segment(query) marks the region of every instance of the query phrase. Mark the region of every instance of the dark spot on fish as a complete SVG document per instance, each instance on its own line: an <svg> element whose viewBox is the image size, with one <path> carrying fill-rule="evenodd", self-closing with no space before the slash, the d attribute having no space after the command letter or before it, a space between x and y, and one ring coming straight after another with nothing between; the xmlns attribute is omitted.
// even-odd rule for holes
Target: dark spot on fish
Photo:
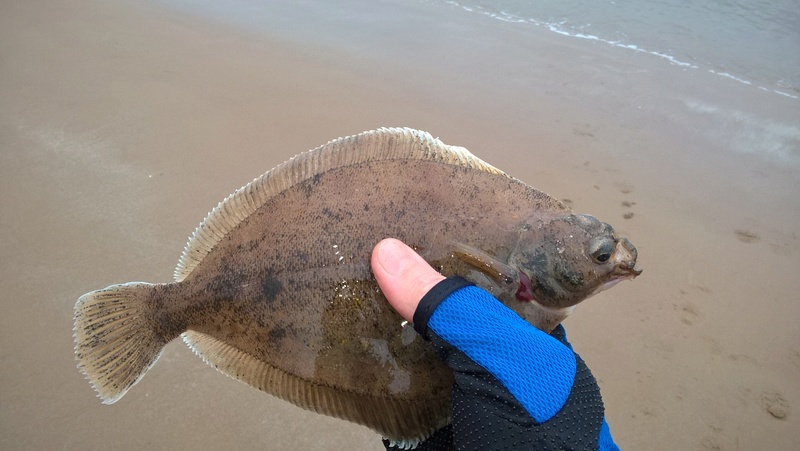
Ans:
<svg viewBox="0 0 800 451"><path fill-rule="evenodd" d="M270 302L274 301L277 297L283 290L283 286L281 282L276 278L271 276L266 279L262 285L262 292L265 298Z"/></svg>
<svg viewBox="0 0 800 451"><path fill-rule="evenodd" d="M240 290L243 280L241 275L232 270L226 262L223 261L221 274L216 276L211 279L208 285L209 290L217 294L219 299L236 299L239 295Z"/></svg>
<svg viewBox="0 0 800 451"><path fill-rule="evenodd" d="M535 299L555 299L558 291L551 285L548 277L538 277L537 274L547 274L551 271L558 273L562 273L562 268L551 268L551 263L546 251L540 251L528 257L527 261L522 263L521 267L531 269L534 271L532 280L530 280L530 293L536 293Z"/></svg>
<svg viewBox="0 0 800 451"><path fill-rule="evenodd" d="M311 197L313 192L313 187L310 182L305 182L303 183L298 185L298 187L304 194L306 198L307 199Z"/></svg>
<svg viewBox="0 0 800 451"><path fill-rule="evenodd" d="M311 198L314 188L321 182L322 173L318 173L311 178L297 185L300 190L305 194L306 198Z"/></svg>
<svg viewBox="0 0 800 451"><path fill-rule="evenodd" d="M546 268L548 264L548 257L546 253L540 251L530 256L527 260L522 266L526 268Z"/></svg>
<svg viewBox="0 0 800 451"><path fill-rule="evenodd" d="M154 315L155 323L155 329L157 332L158 336L174 336L182 331L183 324L179 324L171 317L165 313L159 312L159 314Z"/></svg>
<svg viewBox="0 0 800 451"><path fill-rule="evenodd" d="M337 222L341 222L343 219L342 215L338 213L334 212L327 207L324 207L322 210L323 216L324 214L327 218L335 220Z"/></svg>
<svg viewBox="0 0 800 451"><path fill-rule="evenodd" d="M295 250L294 253L294 260L295 260L300 264L297 266L302 266L306 265L309 261L309 254L306 252L302 250Z"/></svg>
<svg viewBox="0 0 800 451"><path fill-rule="evenodd" d="M181 316L172 314L165 308L164 300L180 294L180 289L171 284L156 285L146 301L152 306L154 313L153 318L157 336L168 337L175 337L186 329L186 325ZM92 336L92 339L96 344L100 344L100 335ZM96 325L96 327L108 324L104 322Z"/></svg>
<svg viewBox="0 0 800 451"><path fill-rule="evenodd" d="M268 333L268 337L270 341L278 341L284 338L287 334L286 330L281 327L277 327L273 329Z"/></svg>
<svg viewBox="0 0 800 451"><path fill-rule="evenodd" d="M542 295L537 297L537 299L557 299L557 291L552 287L548 281L536 279L535 286L531 290L532 292L536 292Z"/></svg>
<svg viewBox="0 0 800 451"><path fill-rule="evenodd" d="M364 204L364 211L369 211L369 206L368 204Z"/></svg>
<svg viewBox="0 0 800 451"><path fill-rule="evenodd" d="M564 282L575 287L579 287L583 285L584 281L583 275L577 272L575 272L565 267L562 267L560 273Z"/></svg>
<svg viewBox="0 0 800 451"><path fill-rule="evenodd" d="M251 252L257 248L258 246L258 241L254 240L251 240L247 242L242 244L238 244L236 247L237 251L241 251L239 252L246 251Z"/></svg>

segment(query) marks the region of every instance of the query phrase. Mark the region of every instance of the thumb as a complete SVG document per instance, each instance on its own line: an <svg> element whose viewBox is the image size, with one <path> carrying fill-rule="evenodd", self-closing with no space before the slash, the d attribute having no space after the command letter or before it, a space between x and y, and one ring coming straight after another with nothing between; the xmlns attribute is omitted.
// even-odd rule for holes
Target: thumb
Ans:
<svg viewBox="0 0 800 451"><path fill-rule="evenodd" d="M421 299L432 287L445 278L435 270L421 257L412 249L400 241L392 238L387 238L378 243L373 250L371 258L371 264L373 272L382 291L393 308L407 321L412 321L414 313Z"/></svg>

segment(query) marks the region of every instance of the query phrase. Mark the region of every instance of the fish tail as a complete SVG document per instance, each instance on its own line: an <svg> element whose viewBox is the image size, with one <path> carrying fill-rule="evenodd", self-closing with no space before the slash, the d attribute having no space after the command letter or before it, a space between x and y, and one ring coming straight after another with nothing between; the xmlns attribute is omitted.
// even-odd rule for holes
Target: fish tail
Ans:
<svg viewBox="0 0 800 451"><path fill-rule="evenodd" d="M122 397L129 389L139 381L158 358L165 343L158 335L154 324L149 300L154 296L156 285L140 282L133 282L124 284L114 285L81 296L75 306L74 324L75 350L79 368L91 383L104 404L112 404Z"/></svg>

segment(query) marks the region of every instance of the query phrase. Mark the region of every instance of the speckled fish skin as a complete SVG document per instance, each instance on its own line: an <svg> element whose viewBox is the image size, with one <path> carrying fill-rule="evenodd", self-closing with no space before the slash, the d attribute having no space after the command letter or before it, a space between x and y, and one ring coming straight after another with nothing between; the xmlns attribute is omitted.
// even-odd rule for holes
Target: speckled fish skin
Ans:
<svg viewBox="0 0 800 451"><path fill-rule="evenodd" d="M627 239L617 237L611 227L587 215L576 215L557 200L493 168L462 149L447 146L423 132L406 129L383 129L337 140L274 169L222 202L195 232L176 271L177 282L153 285L141 283L117 285L83 295L76 305L76 351L80 366L106 403L114 402L144 375L166 343L181 336L205 361L231 376L306 409L364 424L390 439L412 444L449 422L452 375L430 348L389 306L370 272L369 257L374 244L388 236L407 242L444 275L460 274L486 289L540 329L551 330L582 300L620 280L636 277L636 250ZM137 343L120 350L115 348L128 341ZM137 358L125 355L136 349Z"/></svg>

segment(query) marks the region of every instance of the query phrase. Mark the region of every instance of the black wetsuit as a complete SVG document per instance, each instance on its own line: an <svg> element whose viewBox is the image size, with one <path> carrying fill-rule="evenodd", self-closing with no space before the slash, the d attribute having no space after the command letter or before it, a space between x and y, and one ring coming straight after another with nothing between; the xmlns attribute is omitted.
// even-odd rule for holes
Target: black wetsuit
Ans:
<svg viewBox="0 0 800 451"><path fill-rule="evenodd" d="M441 357L454 372L453 403L453 422L420 444L418 450L617 450L604 417L604 407L597 382L583 361L567 342L564 328L560 325L549 335L532 326L485 291L474 286L462 278L452 277L435 286L421 301L414 316L414 326L423 337L431 341ZM400 449L391 446L384 440L387 449Z"/></svg>

